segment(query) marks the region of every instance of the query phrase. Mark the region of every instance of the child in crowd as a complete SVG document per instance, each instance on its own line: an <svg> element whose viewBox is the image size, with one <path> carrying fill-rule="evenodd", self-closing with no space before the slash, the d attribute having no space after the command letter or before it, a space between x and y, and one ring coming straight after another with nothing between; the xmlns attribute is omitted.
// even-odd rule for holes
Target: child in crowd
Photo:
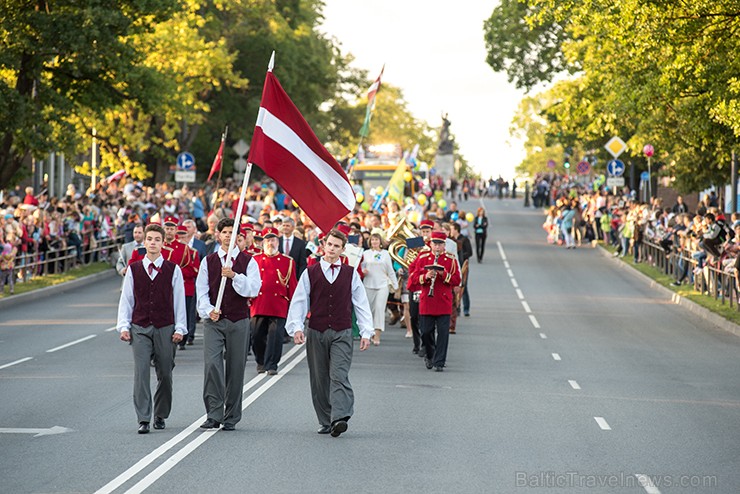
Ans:
<svg viewBox="0 0 740 494"><path fill-rule="evenodd" d="M14 277L15 260L17 252L17 248L12 241L12 234L8 234L7 238L3 238L4 236L0 230L0 291L5 292L5 284L9 285L9 290L10 294L14 293Z"/></svg>

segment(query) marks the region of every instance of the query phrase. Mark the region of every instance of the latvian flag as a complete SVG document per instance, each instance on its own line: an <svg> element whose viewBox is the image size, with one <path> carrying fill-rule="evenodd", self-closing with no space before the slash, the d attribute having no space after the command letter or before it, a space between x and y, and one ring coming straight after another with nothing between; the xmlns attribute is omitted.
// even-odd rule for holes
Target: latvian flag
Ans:
<svg viewBox="0 0 740 494"><path fill-rule="evenodd" d="M299 111L286 93L273 73L269 70L265 81L261 103L249 154L249 162L257 165L288 193L323 232L328 232L338 221L352 210L356 203L354 192L346 175L339 164L323 146Z"/></svg>

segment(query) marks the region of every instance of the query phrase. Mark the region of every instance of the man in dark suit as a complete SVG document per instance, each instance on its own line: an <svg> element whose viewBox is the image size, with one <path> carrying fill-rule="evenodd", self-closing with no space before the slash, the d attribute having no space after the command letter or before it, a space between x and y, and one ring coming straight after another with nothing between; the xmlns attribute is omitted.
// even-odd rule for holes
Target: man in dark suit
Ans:
<svg viewBox="0 0 740 494"><path fill-rule="evenodd" d="M280 239L279 248L279 252L290 256L296 263L297 270L296 274L298 278L306 268L308 252L306 248L306 242L298 238L293 235L295 228L295 223L293 219L289 217L283 220L281 228L283 235Z"/></svg>
<svg viewBox="0 0 740 494"><path fill-rule="evenodd" d="M195 233L197 232L197 226L195 221L189 219L182 222L182 225L186 227L187 231L184 238L179 240L198 252L199 259L202 260L207 254L207 248L206 243L195 237Z"/></svg>

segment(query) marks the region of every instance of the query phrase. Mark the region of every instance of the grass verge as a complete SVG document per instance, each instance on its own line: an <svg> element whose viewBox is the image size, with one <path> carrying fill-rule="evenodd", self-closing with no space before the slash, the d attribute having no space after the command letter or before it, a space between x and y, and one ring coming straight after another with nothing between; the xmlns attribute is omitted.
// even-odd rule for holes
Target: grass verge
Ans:
<svg viewBox="0 0 740 494"><path fill-rule="evenodd" d="M715 313L736 324L740 324L740 314L737 303L734 307L730 307L728 299L723 303L721 299L716 299L710 296L695 290L693 285L682 285L677 287L670 284L676 280L657 268L645 263L634 263L632 256L626 257L618 259L623 262L679 295ZM612 246L601 244L609 253L614 253L616 249Z"/></svg>
<svg viewBox="0 0 740 494"><path fill-rule="evenodd" d="M5 287L5 289L0 295L0 299L5 298L9 298L20 294L29 292L43 288L56 285L101 272L112 269L109 263L105 262L100 262L87 265L75 267L65 273L48 275L31 279L27 282L21 283L16 282L15 287L15 295L8 294L9 287Z"/></svg>

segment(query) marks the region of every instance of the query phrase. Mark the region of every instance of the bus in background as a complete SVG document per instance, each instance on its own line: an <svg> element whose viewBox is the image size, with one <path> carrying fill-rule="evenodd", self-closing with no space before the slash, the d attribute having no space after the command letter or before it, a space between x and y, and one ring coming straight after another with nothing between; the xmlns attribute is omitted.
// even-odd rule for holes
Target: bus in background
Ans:
<svg viewBox="0 0 740 494"><path fill-rule="evenodd" d="M361 191L366 197L373 197L377 188L380 187L385 188L396 169L400 160L403 158L403 150L400 144L377 144L375 145L369 145L364 151L364 158L354 166L350 179L353 182L356 193Z"/></svg>

